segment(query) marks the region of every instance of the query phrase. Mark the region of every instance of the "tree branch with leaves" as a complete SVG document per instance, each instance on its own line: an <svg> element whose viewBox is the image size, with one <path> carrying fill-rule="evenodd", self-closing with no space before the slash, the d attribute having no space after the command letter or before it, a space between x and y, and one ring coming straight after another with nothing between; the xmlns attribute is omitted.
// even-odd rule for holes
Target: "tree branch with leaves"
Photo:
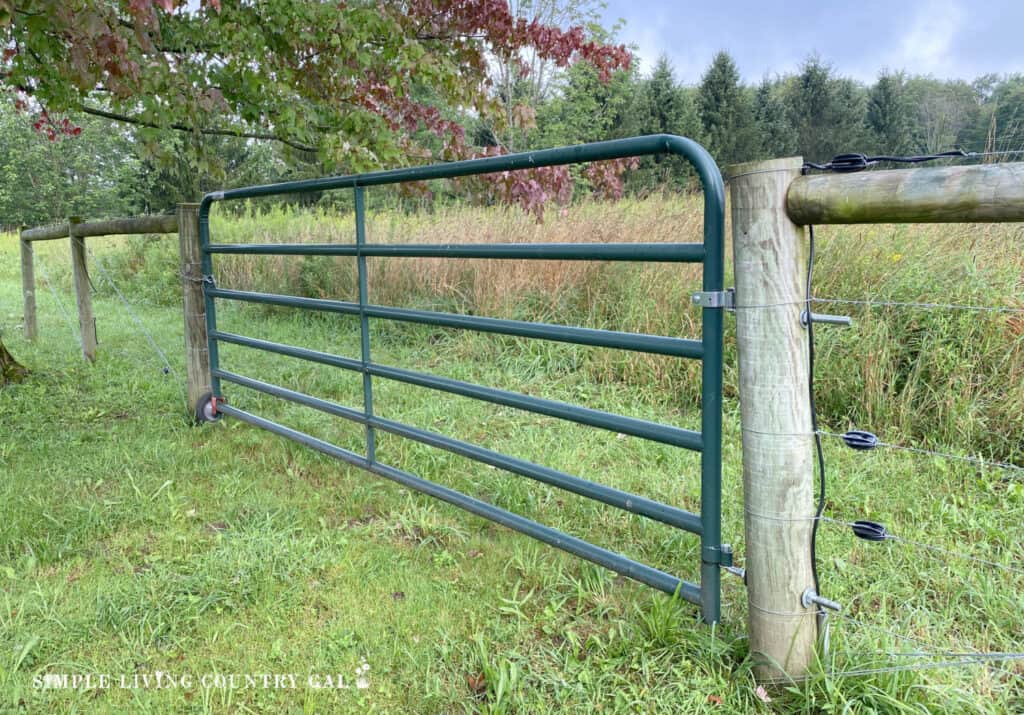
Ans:
<svg viewBox="0 0 1024 715"><path fill-rule="evenodd" d="M591 63L604 78L631 62L627 49L591 40L581 26L560 27L513 14L505 0L408 0L401 2L278 0L204 0L197 6L181 0L0 0L0 25L4 50L0 68L3 83L22 105L40 111L45 131L61 132L49 118L80 111L143 127L276 141L304 151L315 151L322 163L354 172L425 161L465 159L478 153L466 141L462 125L441 113L438 104L502 122L505 116L489 85L489 58L512 64L523 52L561 68L579 60ZM546 198L563 194L559 186L545 192L550 176L523 177L514 192L535 206L542 190ZM415 87L429 87L437 102L428 104L413 97Z"/></svg>

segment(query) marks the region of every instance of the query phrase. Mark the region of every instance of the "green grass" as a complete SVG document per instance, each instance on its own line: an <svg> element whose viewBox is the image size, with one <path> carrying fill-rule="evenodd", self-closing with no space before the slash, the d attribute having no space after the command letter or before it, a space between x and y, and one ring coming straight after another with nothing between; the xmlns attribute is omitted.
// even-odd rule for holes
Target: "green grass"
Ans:
<svg viewBox="0 0 1024 715"><path fill-rule="evenodd" d="M179 382L167 375L109 290L97 283L100 360L86 366L51 294L39 280L40 340L31 346L20 335L20 284L15 241L0 239L0 326L9 349L34 371L27 383L0 391L0 711L98 712L1009 712L1024 709L1020 663L998 670L982 666L844 677L814 676L801 684L770 690L771 704L757 698L745 641L745 591L734 577L724 582L725 622L714 630L698 623L695 608L236 421L193 428L187 421ZM859 621L835 620L831 653L818 670L872 669L893 662L885 653L915 649L898 635L923 639L929 650L1020 650L1024 590L1021 576L900 543L869 544L826 522L819 539L822 590ZM1024 485L998 472L895 452L856 454L828 441L829 513L838 519L875 518L899 536L1013 566L1021 562ZM595 369L617 363L603 351L376 323L373 344L375 360L690 427L699 419L690 392L662 390L642 369ZM691 453L377 380L374 395L378 413L691 509L699 507L698 460ZM697 571L695 538L416 444L383 436L378 458L693 580ZM118 275L156 339L181 375L181 315L174 305L173 248L126 239L91 243ZM158 670L173 674L296 673L297 689L192 687L74 690L38 690L32 680L48 673L151 674ZM225 306L218 313L224 329L349 355L359 354L355 322ZM227 369L358 406L359 380L342 372L226 346L221 361ZM233 387L232 403L360 451L361 429ZM726 404L724 533L743 561L742 496L737 404ZM864 345L852 337L825 337L821 368L832 380L863 358ZM36 254L71 310L65 244L54 241ZM303 686L308 674L340 674L352 682L363 661L369 665L367 689L317 690ZM956 331L922 325L922 344L957 360ZM963 443L935 433L931 445L959 449Z"/></svg>

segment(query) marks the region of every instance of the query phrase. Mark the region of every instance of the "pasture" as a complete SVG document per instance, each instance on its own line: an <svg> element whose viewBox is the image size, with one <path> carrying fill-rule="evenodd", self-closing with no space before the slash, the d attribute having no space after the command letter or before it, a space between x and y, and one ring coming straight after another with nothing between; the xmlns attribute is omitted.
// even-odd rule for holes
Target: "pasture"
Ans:
<svg viewBox="0 0 1024 715"><path fill-rule="evenodd" d="M0 237L0 324L6 345L33 373L26 383L0 391L0 710L133 712L1009 712L1024 709L1023 662L888 670L949 659L920 654L1021 650L1024 473L891 448L861 454L825 438L829 478L826 515L840 521L877 520L906 542L864 543L839 524L824 522L818 539L822 592L845 607L831 622L831 649L808 681L757 691L746 656L744 588L735 577L724 580L724 623L713 629L699 624L695 608L239 422L190 426L182 395L182 323L175 240L134 237L91 241L90 247L112 274L175 369L169 375L101 276L93 274L100 346L96 365L82 362L75 335L37 269L40 339L31 345L21 337L17 241ZM854 329L818 328L817 399L825 430L870 429L890 443L1024 465L1024 325L1021 314L829 304L828 311L853 314ZM380 303L673 335L692 335L699 318L688 302L698 275L691 268L380 259L371 266L371 295ZM664 358L374 321L375 360L691 428L698 418L696 366ZM815 295L830 298L1024 307L1024 234L1018 225L990 226L882 226L820 229ZM378 413L689 509L698 509L699 458L679 450L381 380L374 388ZM429 448L384 436L378 458L692 580L699 561L694 537ZM494 241L513 232L524 240L699 240L700 208L695 199L655 197L551 211L542 225L515 209L440 208L430 213L373 212L368 228L375 241ZM356 276L351 259L230 257L218 278L231 287L350 299ZM360 352L357 319L226 305L217 311L223 329L346 355ZM352 216L251 207L241 215L215 215L214 232L231 240L350 241ZM361 399L359 376L225 345L223 367L346 404ZM723 533L743 562L743 516L733 323L727 318ZM233 387L232 402L344 446L362 444L361 428ZM37 245L37 259L68 312L73 311L66 241ZM39 688L34 683L46 673L115 674L113 687ZM212 674L292 674L277 687L222 687ZM159 672L178 679L162 688L131 687L132 678Z"/></svg>

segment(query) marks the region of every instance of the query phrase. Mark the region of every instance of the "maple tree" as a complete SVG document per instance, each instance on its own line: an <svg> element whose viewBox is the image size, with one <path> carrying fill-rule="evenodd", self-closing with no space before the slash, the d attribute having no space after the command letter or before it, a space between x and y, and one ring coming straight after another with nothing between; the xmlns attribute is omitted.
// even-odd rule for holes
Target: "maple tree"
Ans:
<svg viewBox="0 0 1024 715"><path fill-rule="evenodd" d="M0 84L13 94L16 109L34 113L34 130L51 140L82 133L66 116L81 112L152 130L171 130L276 141L352 172L437 159L451 160L475 155L457 121L443 116L438 104L501 120L500 106L488 89L488 61L515 64L524 52L560 67L580 59L591 63L604 78L631 61L627 49L590 40L582 27L561 28L512 15L506 0L434 0L321 2L316 0L185 0L0 0ZM494 193L539 214L549 199L567 200L573 185L566 169L553 167L493 176L486 180ZM0 355L4 381L20 368L4 350ZM426 87L439 101L432 103L416 100L413 89ZM622 164L598 173L616 183Z"/></svg>
<svg viewBox="0 0 1024 715"><path fill-rule="evenodd" d="M37 113L36 130L52 138L78 129L62 117L79 111L142 127L275 140L331 165L354 171L478 155L467 143L462 126L439 109L441 105L501 122L506 115L488 84L489 62L516 63L525 53L562 67L579 60L592 64L604 80L631 62L627 49L589 39L582 26L563 28L513 15L506 0L431 0L322 2L315 0L203 0L199 3L177 0L0 0L0 30L4 47L0 75L20 108ZM551 198L564 198L572 186L565 171L554 169L519 173L492 181L500 195L534 209ZM418 100L417 88L430 90L431 102ZM614 178L615 169L601 172Z"/></svg>

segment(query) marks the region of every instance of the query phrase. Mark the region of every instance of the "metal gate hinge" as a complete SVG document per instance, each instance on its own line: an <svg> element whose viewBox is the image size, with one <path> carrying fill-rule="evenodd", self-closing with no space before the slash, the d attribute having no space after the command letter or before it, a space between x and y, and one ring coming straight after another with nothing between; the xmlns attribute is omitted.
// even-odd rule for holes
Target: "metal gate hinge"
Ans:
<svg viewBox="0 0 1024 715"><path fill-rule="evenodd" d="M810 608L815 605L824 609L828 609L833 611L840 612L842 608L840 604L834 601L818 595L813 588L808 588L801 594L801 605L805 608Z"/></svg>
<svg viewBox="0 0 1024 715"><path fill-rule="evenodd" d="M834 325L842 327L853 327L853 321L851 317L845 316L814 313L803 310L800 315L800 321L802 326L806 328L810 318L816 324L823 324Z"/></svg>
<svg viewBox="0 0 1024 715"><path fill-rule="evenodd" d="M718 546L706 546L702 548L702 561L705 563L714 564L725 567L731 567L733 564L733 554L731 545L727 544L722 544Z"/></svg>
<svg viewBox="0 0 1024 715"><path fill-rule="evenodd" d="M704 291L695 293L691 296L693 304L702 308L724 308L730 310L735 309L735 288L729 288L722 291Z"/></svg>

